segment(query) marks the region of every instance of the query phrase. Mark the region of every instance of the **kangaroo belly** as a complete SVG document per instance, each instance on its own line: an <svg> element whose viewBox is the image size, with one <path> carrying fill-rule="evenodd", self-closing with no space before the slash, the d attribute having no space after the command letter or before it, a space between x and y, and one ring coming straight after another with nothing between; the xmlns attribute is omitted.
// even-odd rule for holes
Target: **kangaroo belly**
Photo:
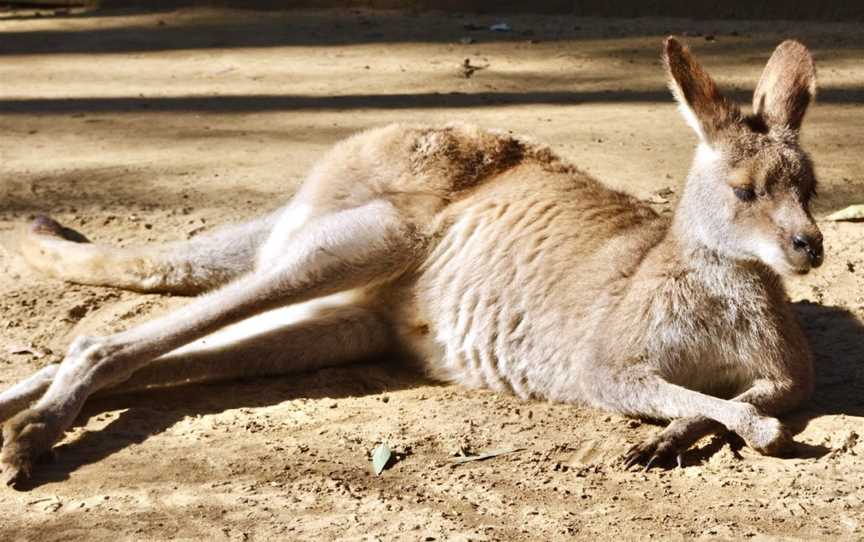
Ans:
<svg viewBox="0 0 864 542"><path fill-rule="evenodd" d="M539 236L554 213L552 208L514 207L480 210L463 217L453 225L435 249L421 271L414 286L417 317L428 324L427 334L412 338L412 347L426 359L426 367L434 376L471 386L512 391L521 396L537 394L527 371L531 350L533 314L543 302L545 285L551 278L538 272L538 252L527 249L526 244L536 244L537 251L541 249Z"/></svg>
<svg viewBox="0 0 864 542"><path fill-rule="evenodd" d="M578 381L579 356L591 350L585 346L603 313L605 303L594 294L599 291L607 292L615 276L604 262L601 247L616 244L582 228L574 221L573 210L550 199L526 199L474 205L459 212L459 219L450 226L412 282L410 301L402 306L406 313L398 317L401 339L421 358L427 371L435 377L472 386L512 392L521 397L556 397L563 381ZM572 384L566 400L576 400L577 383Z"/></svg>

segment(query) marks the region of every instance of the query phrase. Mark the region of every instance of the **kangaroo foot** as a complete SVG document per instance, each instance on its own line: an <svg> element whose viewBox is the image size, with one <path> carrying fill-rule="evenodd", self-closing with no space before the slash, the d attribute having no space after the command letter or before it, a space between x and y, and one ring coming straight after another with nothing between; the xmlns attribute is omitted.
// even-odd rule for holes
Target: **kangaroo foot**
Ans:
<svg viewBox="0 0 864 542"><path fill-rule="evenodd" d="M29 409L21 412L8 421L3 428L3 448L0 454L0 468L2 468L2 478L6 485L14 487L19 487L29 479L35 461L50 451L52 446L62 434L62 430L57 422L45 416L43 412L33 409Z"/></svg>

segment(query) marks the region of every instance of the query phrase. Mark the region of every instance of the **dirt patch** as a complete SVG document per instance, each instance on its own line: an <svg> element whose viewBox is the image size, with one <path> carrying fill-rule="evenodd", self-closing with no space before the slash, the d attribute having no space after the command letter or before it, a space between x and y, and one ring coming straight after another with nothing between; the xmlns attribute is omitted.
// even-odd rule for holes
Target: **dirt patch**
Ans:
<svg viewBox="0 0 864 542"><path fill-rule="evenodd" d="M272 209L288 198L309 167L333 142L357 130L394 121L440 122L457 119L531 135L615 187L652 200L662 212L672 208L696 142L667 94L659 63L659 43L666 33L683 34L720 83L741 98L752 88L772 48L785 37L800 37L815 51L822 96L807 118L804 135L821 177L817 217L864 198L864 171L860 159L864 70L858 25L509 16L509 33L483 30L498 18L376 13L266 13L196 9L145 13L0 20L3 83L0 92L0 235L41 211L82 230L96 241L126 244L182 238ZM789 290L817 352L818 388L813 401L787 421L799 433L796 459L765 458L714 438L686 456L686 469L624 473L616 461L628 447L659 428L588 409L439 385L398 368L398 359L275 379L154 392L92 403L27 493L0 490L0 531L4 540L279 539L529 540L570 538L851 539L864 537L864 365L860 364L864 335L864 224L822 222L828 259L818 272L789 282ZM61 284L32 272L5 250L0 255L0 385L5 386L60 357L74 335L120 330L185 303L183 299ZM372 476L369 453L383 439L401 456L381 477ZM520 452L454 467L448 460L461 453L524 447ZM484 66L465 78L464 66Z"/></svg>

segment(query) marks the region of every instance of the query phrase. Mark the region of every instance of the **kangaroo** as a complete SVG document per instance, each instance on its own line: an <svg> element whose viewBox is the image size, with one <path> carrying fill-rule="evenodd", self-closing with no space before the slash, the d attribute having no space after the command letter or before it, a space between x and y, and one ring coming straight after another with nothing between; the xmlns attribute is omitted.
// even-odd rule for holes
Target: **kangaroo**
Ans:
<svg viewBox="0 0 864 542"><path fill-rule="evenodd" d="M664 42L663 57L671 91L699 142L675 215L665 218L633 197L612 190L531 140L460 124L433 127L396 124L363 132L338 143L311 171L288 205L273 214L183 242L132 249L99 245L44 216L22 229L20 251L33 268L67 281L150 292L202 294L180 310L117 334L76 338L62 363L46 367L0 394L3 445L0 460L5 480L13 486L30 477L34 461L60 439L91 395L184 383L283 373L348 362L394 349L437 379L540 399L584 404L631 416L671 421L665 429L622 455L623 468L669 466L702 437L728 428L762 454L784 455L794 442L777 417L806 400L813 388L811 353L782 286L781 275L805 274L823 261L822 236L809 210L816 183L812 162L799 145L799 127L816 88L813 58L801 43L786 40L775 49L755 89L751 115L723 96L686 47L671 37ZM204 353L191 358L178 349L222 328L269 310L296 304L308 306L303 320L289 327L277 342L240 359Z"/></svg>

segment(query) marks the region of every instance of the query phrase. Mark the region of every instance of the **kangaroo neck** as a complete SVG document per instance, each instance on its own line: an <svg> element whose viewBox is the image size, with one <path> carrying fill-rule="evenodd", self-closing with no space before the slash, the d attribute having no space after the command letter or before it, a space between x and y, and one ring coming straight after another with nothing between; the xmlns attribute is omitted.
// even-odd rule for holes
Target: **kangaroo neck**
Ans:
<svg viewBox="0 0 864 542"><path fill-rule="evenodd" d="M733 269L745 267L745 263L736 260L723 253L720 247L713 246L708 243L698 221L698 217L692 216L692 207L687 200L688 196L686 189L671 222L669 231L664 241L668 245L668 249L674 256L673 261L677 261L682 270L686 270L698 272L707 268L720 268Z"/></svg>

